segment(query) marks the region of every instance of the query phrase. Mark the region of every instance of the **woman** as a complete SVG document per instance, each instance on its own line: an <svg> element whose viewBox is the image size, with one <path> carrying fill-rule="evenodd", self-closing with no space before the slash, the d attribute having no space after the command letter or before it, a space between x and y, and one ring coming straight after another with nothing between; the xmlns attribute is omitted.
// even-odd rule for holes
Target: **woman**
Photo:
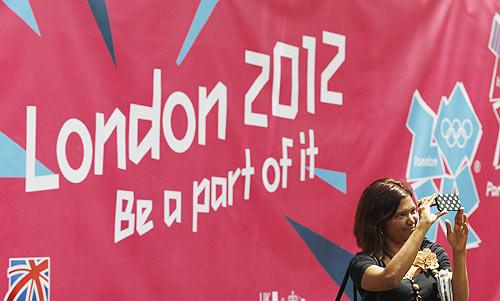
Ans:
<svg viewBox="0 0 500 301"><path fill-rule="evenodd" d="M463 207L457 212L453 229L450 222L446 219L447 235L448 241L453 251L453 267L451 267L447 252L438 244L425 239L426 232L437 219L447 213L446 211L435 214L430 211L430 207L434 204L435 195L424 198L418 202L418 206L414 203L411 190L400 182L392 179L385 178L374 181L364 191L360 199L356 213L354 231L357 243L363 250L352 259L350 267L350 275L355 286L360 292L364 300L422 300L427 301L439 299L435 275L439 270L452 270L452 290L455 301L468 300L468 283L466 265L466 244L468 232L467 216L463 212Z"/></svg>

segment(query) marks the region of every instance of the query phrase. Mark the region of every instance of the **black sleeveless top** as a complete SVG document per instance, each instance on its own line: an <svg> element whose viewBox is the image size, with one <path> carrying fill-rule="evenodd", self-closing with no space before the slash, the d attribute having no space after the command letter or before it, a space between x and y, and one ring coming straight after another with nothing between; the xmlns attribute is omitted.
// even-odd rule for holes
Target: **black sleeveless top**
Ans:
<svg viewBox="0 0 500 301"><path fill-rule="evenodd" d="M385 267L385 263L381 260L372 255L362 253L358 253L352 260L350 264L350 275L356 288L359 290L363 301L402 301L415 300L415 295L413 292L410 281L406 279L402 279L397 287L391 290L378 292L374 292L366 291L361 288L361 280L365 271L369 266L374 265ZM423 301L432 301L439 300L436 280L429 271L422 271L412 280L420 286L420 293ZM421 245L420 249L428 248L436 254L439 264L438 270L445 269L451 270L449 258L444 249L438 244L425 239Z"/></svg>

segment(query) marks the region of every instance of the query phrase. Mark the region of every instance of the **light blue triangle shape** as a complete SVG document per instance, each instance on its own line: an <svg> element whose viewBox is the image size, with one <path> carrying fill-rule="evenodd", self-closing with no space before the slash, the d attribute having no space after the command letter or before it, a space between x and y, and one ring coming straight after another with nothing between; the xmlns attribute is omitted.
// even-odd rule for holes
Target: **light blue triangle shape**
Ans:
<svg viewBox="0 0 500 301"><path fill-rule="evenodd" d="M323 169L319 168L315 168L314 170L314 174L324 181L340 191L345 194L347 191L347 187L346 178L347 176L345 172Z"/></svg>
<svg viewBox="0 0 500 301"><path fill-rule="evenodd" d="M481 241L478 235L471 226L470 224L469 226L469 236L467 242L467 247L471 246L472 247L478 247L481 242Z"/></svg>
<svg viewBox="0 0 500 301"><path fill-rule="evenodd" d="M26 153L24 149L11 139L0 131L0 178L24 178L26 175ZM55 174L37 160L35 164L35 175L48 175Z"/></svg>
<svg viewBox="0 0 500 301"><path fill-rule="evenodd" d="M7 6L27 24L39 37L41 34L33 13L32 9L30 5L29 0L2 0Z"/></svg>
<svg viewBox="0 0 500 301"><path fill-rule="evenodd" d="M195 14L195 16L192 22L189 30L176 61L176 65L180 65L191 48L193 44L209 18L219 0L201 0L200 4Z"/></svg>

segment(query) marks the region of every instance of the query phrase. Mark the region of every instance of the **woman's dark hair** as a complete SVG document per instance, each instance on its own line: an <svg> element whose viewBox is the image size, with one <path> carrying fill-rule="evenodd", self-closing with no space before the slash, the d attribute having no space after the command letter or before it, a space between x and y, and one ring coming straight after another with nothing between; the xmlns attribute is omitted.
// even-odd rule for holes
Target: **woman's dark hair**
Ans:
<svg viewBox="0 0 500 301"><path fill-rule="evenodd" d="M358 246L366 253L381 257L383 252L384 245L384 241L382 229L385 223L394 216L401 201L405 197L413 195L412 190L401 182L390 178L383 178L372 182L363 192L359 201L355 216L354 233Z"/></svg>

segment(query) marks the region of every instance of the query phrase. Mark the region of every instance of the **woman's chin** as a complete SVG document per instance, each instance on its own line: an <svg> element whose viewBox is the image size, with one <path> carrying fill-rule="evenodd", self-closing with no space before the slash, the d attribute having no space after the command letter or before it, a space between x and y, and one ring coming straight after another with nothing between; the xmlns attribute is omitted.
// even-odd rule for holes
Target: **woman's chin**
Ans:
<svg viewBox="0 0 500 301"><path fill-rule="evenodd" d="M408 237L409 238L410 235L414 232L415 228L416 227L411 227L413 228L405 229L403 230L403 234L407 240Z"/></svg>

